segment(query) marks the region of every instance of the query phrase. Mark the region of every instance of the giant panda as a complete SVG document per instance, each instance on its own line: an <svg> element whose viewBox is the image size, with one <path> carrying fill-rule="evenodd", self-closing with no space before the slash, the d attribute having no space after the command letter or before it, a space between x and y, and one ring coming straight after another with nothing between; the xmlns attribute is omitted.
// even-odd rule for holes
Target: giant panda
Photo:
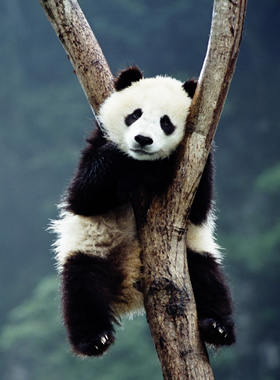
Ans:
<svg viewBox="0 0 280 380"><path fill-rule="evenodd" d="M52 223L52 230L58 235L54 244L61 283L63 316L70 343L75 353L86 356L101 356L114 341L114 327L122 315L143 308L143 298L140 285L141 273L140 250L131 200L138 188L143 187L152 195L165 191L172 180L176 149L183 139L186 120L197 83L192 80L183 83L171 77L163 76L144 78L138 67L132 66L122 71L115 80L115 90L103 103L97 116L99 122L82 153L77 170L63 199L60 218ZM214 236L213 183L213 152L210 152L189 216L190 223L187 234L188 265L196 303L201 337L205 342L216 346L229 345L235 341L231 296L222 272L220 251Z"/></svg>

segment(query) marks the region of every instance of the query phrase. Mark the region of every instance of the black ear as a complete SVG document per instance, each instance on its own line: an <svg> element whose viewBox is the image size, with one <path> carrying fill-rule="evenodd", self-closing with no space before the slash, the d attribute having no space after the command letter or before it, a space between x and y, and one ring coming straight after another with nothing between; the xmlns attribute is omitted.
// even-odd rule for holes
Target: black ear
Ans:
<svg viewBox="0 0 280 380"><path fill-rule="evenodd" d="M197 85L197 80L193 79L186 81L183 85L184 90L186 91L191 98L193 98Z"/></svg>
<svg viewBox="0 0 280 380"><path fill-rule="evenodd" d="M134 82L138 81L143 78L142 72L140 71L138 67L134 66L131 66L126 69L122 70L117 77L114 82L114 86L116 90L116 91L120 91L128 87Z"/></svg>

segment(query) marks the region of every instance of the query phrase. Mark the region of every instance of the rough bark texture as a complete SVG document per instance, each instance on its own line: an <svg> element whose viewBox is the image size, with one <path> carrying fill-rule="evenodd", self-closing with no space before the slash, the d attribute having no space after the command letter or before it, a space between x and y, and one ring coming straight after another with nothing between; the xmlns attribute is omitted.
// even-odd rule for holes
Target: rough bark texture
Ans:
<svg viewBox="0 0 280 380"><path fill-rule="evenodd" d="M76 0L39 0L46 13L48 18L63 46L72 64L83 89L94 112L98 111L100 105L113 90L113 77L100 47L85 17Z"/></svg>
<svg viewBox="0 0 280 380"><path fill-rule="evenodd" d="M246 4L246 0L215 0L208 50L199 80L198 86L187 123L185 140L179 149L177 174L166 195L153 201L144 224L140 208L136 210L140 237L143 249L145 307L151 331L162 366L165 379L191 379L195 380L206 379L213 379L213 375L204 345L200 341L197 326L196 308L189 277L186 256L186 234L188 213L205 164L232 76L239 49ZM95 111L112 90L112 75L100 48L76 0L39 0L47 14L49 19L68 54L90 103ZM138 199L139 206L146 200Z"/></svg>
<svg viewBox="0 0 280 380"><path fill-rule="evenodd" d="M145 301L147 316L153 337L162 366L165 379L212 379L213 375L204 346L201 343L198 335L196 309L187 267L185 243L187 224L187 218L212 142L233 73L241 40L246 4L246 0L233 1L227 0L215 0L214 5L210 37L206 58L200 76L198 86L187 122L187 131L185 139L178 153L178 166L176 176L166 195L153 201L148 213L146 222L141 224L139 233L143 250Z"/></svg>

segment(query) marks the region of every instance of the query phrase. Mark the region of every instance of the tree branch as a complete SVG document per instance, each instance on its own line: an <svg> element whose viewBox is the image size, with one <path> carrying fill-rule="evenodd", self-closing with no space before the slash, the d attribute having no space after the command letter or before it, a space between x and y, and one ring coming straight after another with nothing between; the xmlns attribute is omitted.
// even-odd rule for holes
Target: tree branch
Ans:
<svg viewBox="0 0 280 380"><path fill-rule="evenodd" d="M110 69L99 45L77 1L75 0L39 0L48 18L63 46L73 66L81 85L90 104L94 112L97 112L99 107L106 98L113 90L113 78Z"/></svg>
<svg viewBox="0 0 280 380"><path fill-rule="evenodd" d="M214 379L204 346L200 342L197 326L196 309L186 261L186 240L187 218L212 142L233 73L239 49L246 5L246 0L214 0L214 6L210 37L207 53L199 79L198 86L187 122L185 139L178 152L178 165L175 178L166 195L154 199L147 215L146 223L142 223L138 214L139 234L143 250L144 278L144 297L148 321L162 366L165 379ZM39 0L69 57L86 95L94 111L98 110L99 106L113 89L111 72L100 48L76 0Z"/></svg>

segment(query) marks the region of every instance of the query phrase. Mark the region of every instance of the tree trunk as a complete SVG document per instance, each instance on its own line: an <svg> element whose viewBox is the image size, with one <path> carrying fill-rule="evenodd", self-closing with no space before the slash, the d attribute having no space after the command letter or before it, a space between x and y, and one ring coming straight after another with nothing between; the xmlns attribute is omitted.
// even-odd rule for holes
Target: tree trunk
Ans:
<svg viewBox="0 0 280 380"><path fill-rule="evenodd" d="M186 136L179 149L176 176L166 195L154 199L149 209L144 224L140 208L136 209L136 215L143 252L144 278L144 295L147 317L163 371L164 378L169 380L202 379L214 379L205 348L200 340L197 325L196 308L187 266L186 245L187 218L212 142L233 73L239 49L246 6L246 0L215 0L208 49L186 126ZM95 111L112 90L112 75L100 48L76 0L39 0L47 14L49 19L68 54L89 101ZM143 199L138 199L139 206L143 203Z"/></svg>
<svg viewBox="0 0 280 380"><path fill-rule="evenodd" d="M215 0L214 5L210 36L207 53L199 79L198 85L187 122L185 140L178 153L177 174L166 195L154 199L148 213L146 222L140 225L139 234L143 250L145 305L148 320L163 370L164 379L205 379L209 380L213 378L206 351L199 338L195 303L187 266L186 245L187 217L210 149L233 73L240 45L246 6L246 0L233 1L223 0Z"/></svg>

